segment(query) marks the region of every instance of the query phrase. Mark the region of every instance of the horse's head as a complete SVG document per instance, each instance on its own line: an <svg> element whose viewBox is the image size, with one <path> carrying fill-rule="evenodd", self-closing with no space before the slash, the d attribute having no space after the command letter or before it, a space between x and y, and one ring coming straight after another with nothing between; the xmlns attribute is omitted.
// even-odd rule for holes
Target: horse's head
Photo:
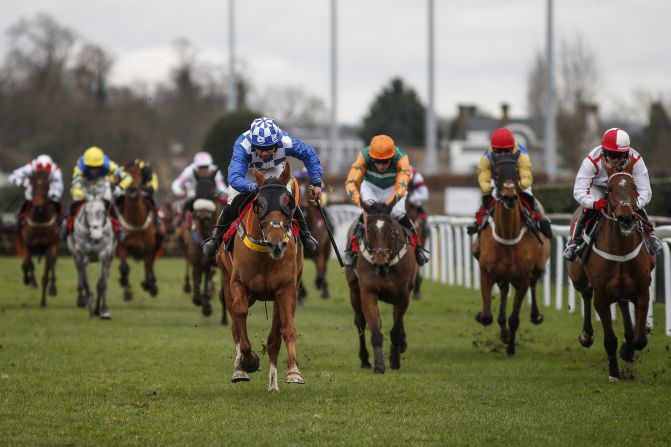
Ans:
<svg viewBox="0 0 671 447"><path fill-rule="evenodd" d="M98 198L87 201L82 211L84 223L88 229L88 238L93 245L99 245L103 240L105 227L107 223L107 215L104 201Z"/></svg>
<svg viewBox="0 0 671 447"><path fill-rule="evenodd" d="M196 199L211 199L215 198L217 189L216 188L216 183L215 179L217 172L216 170L215 172L203 175L196 173L196 182L195 195Z"/></svg>
<svg viewBox="0 0 671 447"><path fill-rule="evenodd" d="M126 163L123 168L133 181L126 191L126 195L131 198L135 199L141 194L143 183L142 171L139 160L135 160L132 162Z"/></svg>
<svg viewBox="0 0 671 447"><path fill-rule="evenodd" d="M285 162L285 166L279 178L271 178L265 179L262 173L254 168L254 173L259 192L254 202L253 209L258 218L260 230L263 238L263 242L268 249L271 258L277 260L283 257L291 237L291 224L296 206L295 198L286 186L291 178L291 170L289 164Z"/></svg>
<svg viewBox="0 0 671 447"><path fill-rule="evenodd" d="M371 259L375 269L375 273L379 276L384 276L388 273L390 261L394 255L398 253L398 242L403 240L395 225L395 221L390 215L395 203L387 204L380 202L367 203L362 200L361 205L365 212L365 238L366 250L370 253Z"/></svg>
<svg viewBox="0 0 671 447"><path fill-rule="evenodd" d="M503 204L505 208L510 210L514 208L518 200L519 180L519 172L516 160L510 155L493 155L494 165L494 170L493 175L496 186L497 193L497 197Z"/></svg>
<svg viewBox="0 0 671 447"><path fill-rule="evenodd" d="M49 179L50 171L45 169L37 169L39 170L34 170L30 177L30 181L32 192L32 203L34 207L38 208L42 207L48 203L47 199L49 188Z"/></svg>
<svg viewBox="0 0 671 447"><path fill-rule="evenodd" d="M201 237L203 237L210 234L214 221L216 210L216 205L213 200L205 199L196 199L193 204L193 218Z"/></svg>
<svg viewBox="0 0 671 447"><path fill-rule="evenodd" d="M620 231L623 236L630 236L634 229L636 221L635 208L636 210L636 188L632 173L633 169L633 160L630 158L626 165L616 168L604 163L605 170L608 175L607 190L606 196L608 203L608 214L617 220Z"/></svg>

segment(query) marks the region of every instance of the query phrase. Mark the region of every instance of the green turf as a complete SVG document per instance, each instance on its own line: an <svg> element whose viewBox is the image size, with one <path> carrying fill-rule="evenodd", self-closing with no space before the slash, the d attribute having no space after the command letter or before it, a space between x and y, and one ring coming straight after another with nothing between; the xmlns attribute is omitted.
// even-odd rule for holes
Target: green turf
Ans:
<svg viewBox="0 0 671 447"><path fill-rule="evenodd" d="M139 265L131 265L137 298L131 303L122 302L115 262L110 291L111 322L89 318L85 310L75 308L74 269L70 258L59 258L59 295L44 309L38 307L38 292L22 286L18 259L1 258L0 267L0 445L357 445L668 445L671 439L670 339L663 334L663 307L655 307L655 330L646 349L627 372L635 378L609 384L600 325L596 323L596 344L588 351L579 346L576 339L581 324L580 315L544 308L545 323L533 327L528 320L529 306L524 304L517 354L510 359L497 339L498 325L482 328L472 319L480 304L479 292L425 282L424 300L412 302L406 317L408 350L402 357L402 368L379 377L359 368L357 339L344 277L334 264L329 273L332 290L331 300L319 299L312 287L312 263L305 268L311 295L297 315L298 338L297 349L306 385L288 385L281 381L279 394L267 393L267 356L261 356L261 370L247 383L230 383L234 353L230 330L219 325L217 301L214 316L205 319L181 291L182 260L161 260L157 266L160 294L156 300L137 290ZM255 351L262 352L269 326L262 303L251 308L250 334ZM387 354L391 307L381 308ZM280 379L286 373L284 345L281 354Z"/></svg>

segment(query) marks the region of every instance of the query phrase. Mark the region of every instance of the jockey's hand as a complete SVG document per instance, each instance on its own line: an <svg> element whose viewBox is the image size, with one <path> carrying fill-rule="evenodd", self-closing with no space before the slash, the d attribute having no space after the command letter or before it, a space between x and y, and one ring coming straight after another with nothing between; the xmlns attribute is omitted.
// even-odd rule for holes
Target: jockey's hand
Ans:
<svg viewBox="0 0 671 447"><path fill-rule="evenodd" d="M125 177L119 182L119 186L124 190L128 189L132 184L133 182L132 177L128 176Z"/></svg>
<svg viewBox="0 0 671 447"><path fill-rule="evenodd" d="M607 209L608 203L606 199L602 198L594 202L593 209L597 211L601 211L603 210L605 211Z"/></svg>
<svg viewBox="0 0 671 447"><path fill-rule="evenodd" d="M85 194L83 190L81 189L76 189L72 190L72 196L73 200L77 201L84 200L85 198Z"/></svg>
<svg viewBox="0 0 671 447"><path fill-rule="evenodd" d="M320 186L311 185L309 189L309 192L308 196L309 200L315 202L321 200L322 191Z"/></svg>

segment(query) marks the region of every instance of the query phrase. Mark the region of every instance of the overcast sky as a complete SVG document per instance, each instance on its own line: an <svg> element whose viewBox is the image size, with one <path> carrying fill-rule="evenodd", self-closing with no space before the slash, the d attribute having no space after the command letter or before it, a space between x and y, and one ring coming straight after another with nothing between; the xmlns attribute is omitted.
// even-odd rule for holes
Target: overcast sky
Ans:
<svg viewBox="0 0 671 447"><path fill-rule="evenodd" d="M453 116L458 103L473 103L492 113L497 113L501 102L510 102L514 117L526 113L526 80L536 51L545 47L545 0L435 0L436 109L441 116ZM7 47L6 29L20 18L43 12L50 14L60 23L77 31L83 39L101 45L115 56L112 80L118 83L137 81L164 81L175 61L171 43L178 37L185 37L200 51L201 60L223 64L227 60L228 0L0 0L0 53L5 54ZM554 0L556 41L581 35L596 56L601 81L600 101L606 113L618 101L630 100L636 87L660 93L671 91L671 27L667 25L671 10L671 0ZM427 81L427 13L425 0L338 0L339 52L339 121L358 124L374 97L393 76L402 76L426 101ZM329 103L329 4L329 0L236 0L236 52L258 92L271 85L298 86Z"/></svg>

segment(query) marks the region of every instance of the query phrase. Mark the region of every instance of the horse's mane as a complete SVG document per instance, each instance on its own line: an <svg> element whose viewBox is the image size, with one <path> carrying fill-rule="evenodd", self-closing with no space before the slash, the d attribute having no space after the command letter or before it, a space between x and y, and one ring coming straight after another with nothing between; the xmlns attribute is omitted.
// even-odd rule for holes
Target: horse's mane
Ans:
<svg viewBox="0 0 671 447"><path fill-rule="evenodd" d="M261 186L261 187L265 186L274 185L279 185L284 186L282 182L276 177L271 177L267 178Z"/></svg>

